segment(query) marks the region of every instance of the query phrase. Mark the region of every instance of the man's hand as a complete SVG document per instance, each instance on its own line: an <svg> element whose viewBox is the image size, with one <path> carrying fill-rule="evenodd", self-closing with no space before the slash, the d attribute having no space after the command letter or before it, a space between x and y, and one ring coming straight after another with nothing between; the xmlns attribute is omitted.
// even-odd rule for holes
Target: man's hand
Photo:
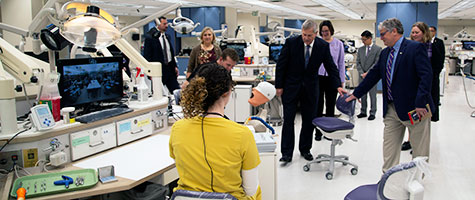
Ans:
<svg viewBox="0 0 475 200"><path fill-rule="evenodd" d="M421 119L428 113L426 108L416 108L415 110L417 114L419 117L419 119Z"/></svg>
<svg viewBox="0 0 475 200"><path fill-rule="evenodd" d="M367 72L363 73L361 76L364 80L365 76L366 78Z"/></svg>
<svg viewBox="0 0 475 200"><path fill-rule="evenodd" d="M176 76L178 77L179 76L179 72L178 67L175 68Z"/></svg>
<svg viewBox="0 0 475 200"><path fill-rule="evenodd" d="M341 87L338 87L337 89L339 94L342 96L344 96L342 95L348 93L346 90Z"/></svg>
<svg viewBox="0 0 475 200"><path fill-rule="evenodd" d="M276 90L276 96L280 96L279 97L283 94L283 89L281 88L277 89Z"/></svg>
<svg viewBox="0 0 475 200"><path fill-rule="evenodd" d="M358 99L352 94L347 98L344 100L347 102L349 102L353 100Z"/></svg>

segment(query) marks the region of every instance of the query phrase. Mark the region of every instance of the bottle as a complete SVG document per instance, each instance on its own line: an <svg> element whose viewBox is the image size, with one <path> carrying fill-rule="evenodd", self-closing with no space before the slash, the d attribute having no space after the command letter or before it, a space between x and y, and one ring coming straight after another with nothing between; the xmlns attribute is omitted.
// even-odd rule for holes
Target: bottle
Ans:
<svg viewBox="0 0 475 200"><path fill-rule="evenodd" d="M144 102L148 101L148 87L146 83L145 82L144 75L145 74L141 73L139 78L138 81L139 83L137 87L137 93L138 101L140 102Z"/></svg>
<svg viewBox="0 0 475 200"><path fill-rule="evenodd" d="M47 104L49 107L53 115L53 117L56 122L60 120L61 116L60 109L61 111L60 101L61 97L59 93L58 85L59 79L59 74L57 73L49 73L48 76L44 82L42 91L41 92L39 100L39 104Z"/></svg>

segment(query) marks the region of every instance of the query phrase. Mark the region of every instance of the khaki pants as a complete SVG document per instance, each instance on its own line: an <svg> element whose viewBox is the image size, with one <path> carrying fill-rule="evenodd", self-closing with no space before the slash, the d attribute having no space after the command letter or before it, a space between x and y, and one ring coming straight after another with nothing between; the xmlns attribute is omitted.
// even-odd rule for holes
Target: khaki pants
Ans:
<svg viewBox="0 0 475 200"><path fill-rule="evenodd" d="M409 120L407 121L401 121L397 115L395 108L393 103L389 103L387 113L383 121L385 125L384 132L383 153L384 161L383 168L383 172L385 172L395 165L399 164L400 159L401 145L404 138L405 130L407 127L409 132L411 145L413 150L412 157L425 156L429 157L430 149L430 117L414 125L411 124Z"/></svg>

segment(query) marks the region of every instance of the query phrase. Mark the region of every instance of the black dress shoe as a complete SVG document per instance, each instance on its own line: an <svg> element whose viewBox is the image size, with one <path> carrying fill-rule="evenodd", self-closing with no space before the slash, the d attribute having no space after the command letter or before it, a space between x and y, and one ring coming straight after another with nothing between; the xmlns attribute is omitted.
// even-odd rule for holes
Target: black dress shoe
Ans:
<svg viewBox="0 0 475 200"><path fill-rule="evenodd" d="M319 129L315 128L316 133L315 134L315 140L317 141L321 141L322 137L322 134Z"/></svg>
<svg viewBox="0 0 475 200"><path fill-rule="evenodd" d="M363 113L361 113L357 115L358 118L362 118L367 117L367 115Z"/></svg>
<svg viewBox="0 0 475 200"><path fill-rule="evenodd" d="M369 121L370 119L370 121L375 119L375 116L374 115L370 115L368 118Z"/></svg>
<svg viewBox="0 0 475 200"><path fill-rule="evenodd" d="M411 142L407 141L403 143L401 149L403 151L410 150L412 148L410 143Z"/></svg>
<svg viewBox="0 0 475 200"><path fill-rule="evenodd" d="M279 161L282 162L288 163L292 161L292 157L288 156L282 156Z"/></svg>
<svg viewBox="0 0 475 200"><path fill-rule="evenodd" d="M310 161L314 160L313 159L313 155L310 153L301 153L301 156L303 156L305 160Z"/></svg>

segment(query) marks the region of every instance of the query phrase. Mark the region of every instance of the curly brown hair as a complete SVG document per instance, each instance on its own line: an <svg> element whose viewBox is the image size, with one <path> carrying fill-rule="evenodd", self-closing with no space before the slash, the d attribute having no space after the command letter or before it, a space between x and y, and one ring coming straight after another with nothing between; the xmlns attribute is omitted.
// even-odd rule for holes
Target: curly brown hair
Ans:
<svg viewBox="0 0 475 200"><path fill-rule="evenodd" d="M197 116L206 112L222 95L230 90L234 85L234 83L230 74L224 67L220 66L215 63L208 63L201 66L195 76L190 82L183 92L182 98L180 104L183 105L183 110L185 118L191 118Z"/></svg>

